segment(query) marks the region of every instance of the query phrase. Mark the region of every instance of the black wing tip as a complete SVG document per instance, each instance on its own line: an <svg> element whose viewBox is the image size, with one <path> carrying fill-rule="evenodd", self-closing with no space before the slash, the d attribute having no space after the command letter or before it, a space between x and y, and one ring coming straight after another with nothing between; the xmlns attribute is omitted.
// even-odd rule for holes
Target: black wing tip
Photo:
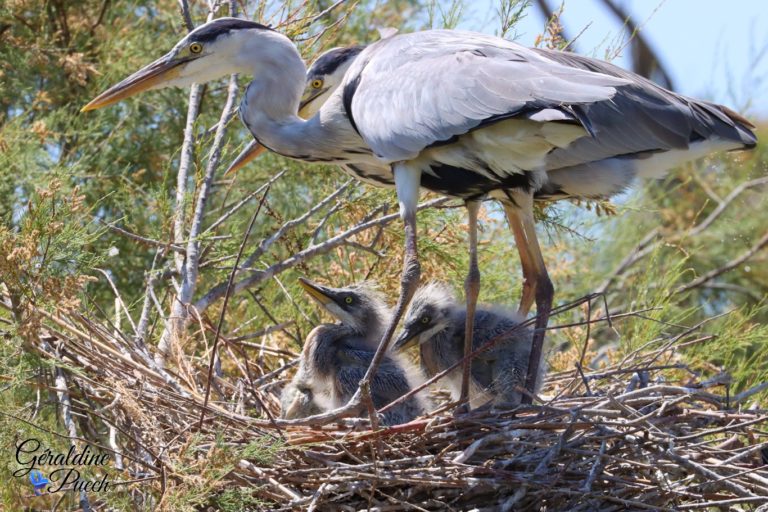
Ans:
<svg viewBox="0 0 768 512"><path fill-rule="evenodd" d="M758 142L757 136L754 131L756 127L752 122L741 114L723 105L712 105L725 116L732 126L732 129L735 130L737 140L743 144L743 148L737 148L737 150L745 150L754 149Z"/></svg>

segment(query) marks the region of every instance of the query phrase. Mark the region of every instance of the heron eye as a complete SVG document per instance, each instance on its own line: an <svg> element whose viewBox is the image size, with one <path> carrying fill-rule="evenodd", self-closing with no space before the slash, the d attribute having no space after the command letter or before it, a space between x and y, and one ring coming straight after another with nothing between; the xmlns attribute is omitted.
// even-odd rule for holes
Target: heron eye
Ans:
<svg viewBox="0 0 768 512"><path fill-rule="evenodd" d="M351 296L347 296L345 299L345 303L347 304L351 304L355 301L354 300Z"/></svg>
<svg viewBox="0 0 768 512"><path fill-rule="evenodd" d="M202 44L198 43L194 43L190 44L189 49L190 52L194 54L198 54L202 52L203 48Z"/></svg>
<svg viewBox="0 0 768 512"><path fill-rule="evenodd" d="M423 324L428 324L430 321L431 320L429 316L423 316L422 318L421 316L420 322Z"/></svg>
<svg viewBox="0 0 768 512"><path fill-rule="evenodd" d="M316 79L311 82L311 86L313 89L317 89L321 88L323 84L323 80L319 79Z"/></svg>

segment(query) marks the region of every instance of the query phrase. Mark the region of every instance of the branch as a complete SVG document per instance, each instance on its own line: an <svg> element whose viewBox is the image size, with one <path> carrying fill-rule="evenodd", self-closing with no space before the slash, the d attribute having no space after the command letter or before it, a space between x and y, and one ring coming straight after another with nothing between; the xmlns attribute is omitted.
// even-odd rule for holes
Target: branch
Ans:
<svg viewBox="0 0 768 512"><path fill-rule="evenodd" d="M165 359L172 349L173 341L180 338L189 321L189 315L187 307L195 292L200 253L198 237L201 231L202 219L215 170L218 165L227 120L237 91L236 78L234 74L230 79L227 101L223 110L209 158L208 163L196 206L185 254L174 253L174 262L181 279L181 286L172 305L168 326L162 333L155 359L156 364L161 367L165 364ZM179 245L184 242L186 188L195 144L194 124L198 114L201 101L201 85L193 84L190 92L188 112L177 179L176 204L174 223L174 242ZM192 24L187 0L180 0L187 28L191 30ZM215 12L211 9L208 14L207 21L212 21Z"/></svg>
<svg viewBox="0 0 768 512"><path fill-rule="evenodd" d="M237 258L228 280L224 298L224 303L222 306L214 338L208 370L204 400L198 425L198 430L202 429L210 396L210 390L213 379L213 370L216 359L218 343L221 338L221 332L224 322L228 301L231 294L232 286L237 267L252 229L266 199L270 188L267 188L260 201L259 206L252 217L239 248ZM274 422L274 418L270 412L256 395L254 395L262 409L266 412L270 420ZM279 427L275 426L280 431Z"/></svg>
<svg viewBox="0 0 768 512"><path fill-rule="evenodd" d="M674 90L674 84L669 74L666 70L656 54L645 39L641 34L642 25L638 26L632 21L631 17L624 9L617 5L611 0L602 0L603 5L623 23L627 29L630 35L629 39L614 53L614 58L617 57L627 44L631 44L633 67L634 72L649 79L653 80L656 74L656 82L667 89ZM660 6L659 4L650 16L654 15Z"/></svg>
<svg viewBox="0 0 768 512"><path fill-rule="evenodd" d="M116 297L117 302L116 306L116 310L122 309L124 313L132 327L134 334L138 333L137 325L134 322L116 286L113 281L109 275L105 270L98 268L93 269L101 273L107 280L111 287ZM119 324L117 327L119 328Z"/></svg>
<svg viewBox="0 0 768 512"><path fill-rule="evenodd" d="M731 260L723 266L713 270L690 282L678 288L674 293L681 293L696 288L722 274L739 266L765 247L768 246L768 231L750 249L738 257Z"/></svg>
<svg viewBox="0 0 768 512"><path fill-rule="evenodd" d="M243 199L238 202L223 215L208 227L205 231L205 233L215 230L220 225L239 210L252 199L263 192L266 188L270 186L287 172L287 170L282 170L271 178L264 184L254 191L245 196Z"/></svg>
<svg viewBox="0 0 768 512"><path fill-rule="evenodd" d="M70 440L70 444L73 450L77 451L77 446L74 440L78 438L77 432L72 415L72 411L70 397L68 392L66 379L61 368L56 368L56 377L55 381L56 387L56 392L61 408L62 419L67 430ZM80 489L79 496L79 502L81 509L85 512L91 512L90 504L86 492ZM60 358L60 354L56 355Z"/></svg>
<svg viewBox="0 0 768 512"><path fill-rule="evenodd" d="M198 272L200 253L200 242L199 237L202 231L202 222L215 173L219 164L228 117L229 117L238 91L236 75L232 75L230 79L227 98L221 116L220 122L215 135L203 181L201 185L190 231L186 254L186 272L181 275L183 279L180 300L183 304L187 304L194 294Z"/></svg>
<svg viewBox="0 0 768 512"><path fill-rule="evenodd" d="M236 294L256 284L269 279L278 274L297 265L305 260L328 252L337 247L342 245L351 237L370 228L388 224L399 218L399 213L391 214L369 221L361 223L319 244L313 245L264 270L253 270L252 275L239 281L234 284L232 293ZM214 302L223 296L227 289L227 283L221 283L212 288L209 292L197 301L193 306L199 311L204 311ZM418 210L436 206L448 202L450 198L439 198L419 204Z"/></svg>
<svg viewBox="0 0 768 512"><path fill-rule="evenodd" d="M202 86L198 84L193 84L190 91L188 109L183 141L181 150L179 168L177 174L177 183L175 203L174 228L174 242L179 245L183 245L185 229L185 214L188 176L193 156L195 142L194 137L194 125L197 118L202 97ZM176 253L174 259L177 272L182 275L184 271L184 254Z"/></svg>
<svg viewBox="0 0 768 512"><path fill-rule="evenodd" d="M604 293L612 282L633 265L655 250L663 243L675 243L685 238L699 235L717 220L732 203L745 191L768 184L768 177L764 177L742 183L736 187L722 200L718 202L718 206L699 224L686 233L679 233L663 239L654 241L661 231L658 227L651 230L619 264L606 280L597 288L596 293Z"/></svg>
<svg viewBox="0 0 768 512"><path fill-rule="evenodd" d="M173 244L152 239L136 234L114 225L105 222L100 219L96 219L110 230L125 237L149 246L161 248L168 248L172 250L183 254L184 250L183 245L177 243Z"/></svg>
<svg viewBox="0 0 768 512"><path fill-rule="evenodd" d="M245 267L249 267L253 265L259 257L263 255L269 248L289 230L305 222L318 211L322 209L344 192L352 182L351 178L343 184L332 193L311 208L304 214L299 217L286 222L274 233L269 237L264 239L242 265Z"/></svg>

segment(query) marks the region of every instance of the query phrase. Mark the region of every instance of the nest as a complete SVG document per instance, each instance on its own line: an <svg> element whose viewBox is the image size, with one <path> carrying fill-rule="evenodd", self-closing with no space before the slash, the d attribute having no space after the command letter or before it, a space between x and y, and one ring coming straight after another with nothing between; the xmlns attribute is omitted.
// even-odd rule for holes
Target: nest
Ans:
<svg viewBox="0 0 768 512"><path fill-rule="evenodd" d="M768 510L768 434L765 429L768 413L748 404L765 385L731 397L723 376L706 381L689 373L676 359L677 345L686 339L679 336L655 350L635 354L598 372L569 371L548 375L538 405L506 410L487 408L456 416L448 406L411 423L370 431L366 420L347 419L325 426L280 426L269 418L277 417L280 369L251 380L215 375L211 400L204 406L205 363L185 377L157 367L144 347L82 316L46 316L45 329L34 342L35 351L66 369L73 403L99 404L96 408L78 410L82 417L119 431L111 448L123 455L127 480L144 478L135 488L149 490L156 505L164 506L164 496L176 486L192 485L193 475L179 471L176 458L194 448L207 465L216 458L212 453L226 445L240 454L218 484L220 489L248 488L254 501L242 508L250 510L678 510Z"/></svg>

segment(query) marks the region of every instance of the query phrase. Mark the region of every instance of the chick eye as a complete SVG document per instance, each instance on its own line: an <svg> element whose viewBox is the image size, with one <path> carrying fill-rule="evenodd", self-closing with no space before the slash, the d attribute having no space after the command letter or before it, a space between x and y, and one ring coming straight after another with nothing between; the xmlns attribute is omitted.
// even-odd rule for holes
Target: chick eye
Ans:
<svg viewBox="0 0 768 512"><path fill-rule="evenodd" d="M202 52L203 48L202 44L196 42L189 45L189 51L194 54L198 54L198 53Z"/></svg>
<svg viewBox="0 0 768 512"><path fill-rule="evenodd" d="M430 321L431 320L429 316L423 316L422 318L421 316L420 322L423 324L428 324Z"/></svg>
<svg viewBox="0 0 768 512"><path fill-rule="evenodd" d="M354 300L353 299L351 296L347 296L345 299L345 303L348 304L352 304Z"/></svg>
<svg viewBox="0 0 768 512"><path fill-rule="evenodd" d="M319 79L316 79L311 82L311 86L313 89L317 89L321 88L323 84L323 80Z"/></svg>

